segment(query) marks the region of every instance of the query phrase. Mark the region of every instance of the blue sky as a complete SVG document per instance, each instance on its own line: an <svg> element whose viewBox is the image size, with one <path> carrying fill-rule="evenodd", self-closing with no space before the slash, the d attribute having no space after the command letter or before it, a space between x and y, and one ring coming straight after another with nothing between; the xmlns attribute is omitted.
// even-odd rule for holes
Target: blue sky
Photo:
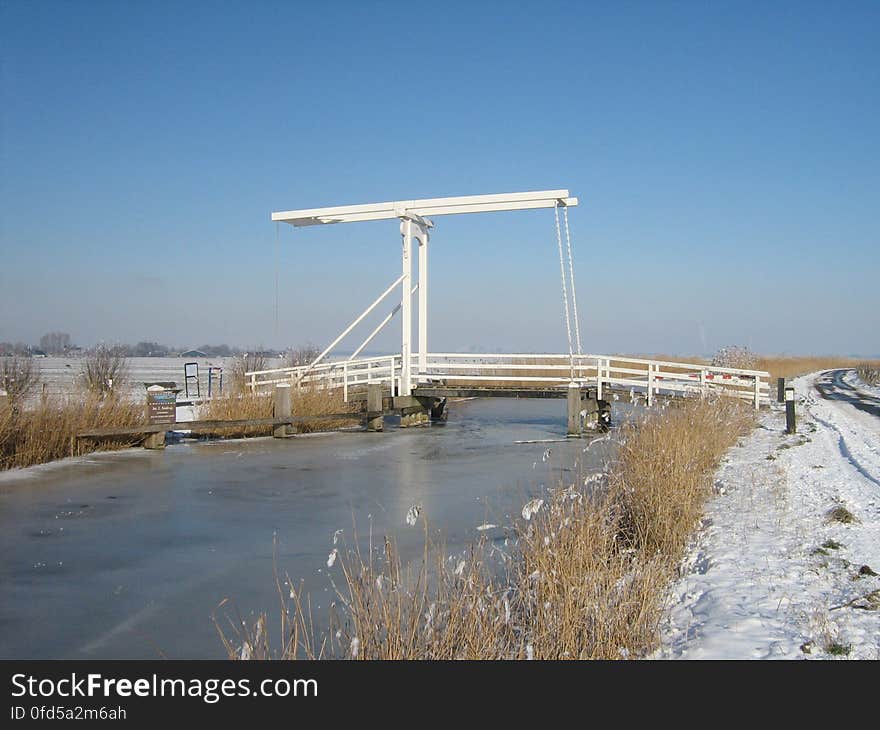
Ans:
<svg viewBox="0 0 880 730"><path fill-rule="evenodd" d="M47 330L65 329L78 342L149 340L191 345L207 342L275 346L304 342L326 343L399 274L399 236L394 222L281 230L277 256L272 210L425 197L566 188L582 200L571 216L582 327L587 351L706 353L733 342L766 352L880 354L880 237L878 225L880 74L880 3L617 2L569 3L20 2L0 0L0 340L36 341ZM432 241L431 349L563 351L566 346L552 212L546 210L438 218ZM278 331L274 318L276 258L281 286ZM392 350L400 336L396 327L377 345Z"/></svg>

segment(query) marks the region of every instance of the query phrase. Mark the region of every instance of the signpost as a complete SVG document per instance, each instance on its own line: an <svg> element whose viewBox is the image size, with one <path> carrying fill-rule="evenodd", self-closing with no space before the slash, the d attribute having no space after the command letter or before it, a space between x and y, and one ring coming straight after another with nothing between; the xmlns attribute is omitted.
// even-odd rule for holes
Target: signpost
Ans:
<svg viewBox="0 0 880 730"><path fill-rule="evenodd" d="M176 422L176 404L178 389L170 388L166 388L159 384L152 384L147 387L147 415L149 424L172 424Z"/></svg>

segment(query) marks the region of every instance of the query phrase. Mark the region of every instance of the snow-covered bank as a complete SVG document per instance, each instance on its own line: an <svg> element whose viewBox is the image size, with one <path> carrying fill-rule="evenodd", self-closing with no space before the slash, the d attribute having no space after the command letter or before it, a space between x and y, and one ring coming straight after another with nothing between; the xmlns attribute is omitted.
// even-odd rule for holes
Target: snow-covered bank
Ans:
<svg viewBox="0 0 880 730"><path fill-rule="evenodd" d="M800 401L798 435L786 435L784 412L779 405L761 415L758 429L730 452L716 475L717 496L708 504L704 528L688 557L685 575L672 587L670 616L658 658L829 658L835 656L880 659L880 577L871 574L880 572L880 419L841 400L822 398L814 386L828 375L814 374L794 381ZM829 513L837 507L844 507L856 520L848 523L833 519Z"/></svg>

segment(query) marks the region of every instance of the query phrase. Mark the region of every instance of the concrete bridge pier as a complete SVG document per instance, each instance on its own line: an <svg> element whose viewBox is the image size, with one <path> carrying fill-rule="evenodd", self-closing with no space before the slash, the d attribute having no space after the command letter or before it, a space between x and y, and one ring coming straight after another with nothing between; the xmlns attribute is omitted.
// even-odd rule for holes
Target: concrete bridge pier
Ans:
<svg viewBox="0 0 880 730"><path fill-rule="evenodd" d="M434 398L429 397L408 395L410 396L395 396L393 399L393 409L399 411L401 415L401 420L400 424L401 428L405 428L428 425L431 419L430 414L433 407Z"/></svg>
<svg viewBox="0 0 880 730"><path fill-rule="evenodd" d="M581 413L582 407L581 403L582 399L580 387L577 384L572 382L569 386L567 393L567 435L570 437L580 437L582 434L582 426Z"/></svg>
<svg viewBox="0 0 880 730"><path fill-rule="evenodd" d="M381 383L369 383L367 387L367 430L373 432L380 432L384 430L383 406L383 391Z"/></svg>
<svg viewBox="0 0 880 730"><path fill-rule="evenodd" d="M152 433L147 436L143 442L143 446L145 449L156 450L165 449L165 442L166 432L162 431L156 433Z"/></svg>
<svg viewBox="0 0 880 730"><path fill-rule="evenodd" d="M276 385L274 399L274 414L276 418L283 418L290 417L292 412L291 388L290 384L285 383ZM283 438L288 436L290 427L286 425L279 425L274 428L273 435L276 438Z"/></svg>

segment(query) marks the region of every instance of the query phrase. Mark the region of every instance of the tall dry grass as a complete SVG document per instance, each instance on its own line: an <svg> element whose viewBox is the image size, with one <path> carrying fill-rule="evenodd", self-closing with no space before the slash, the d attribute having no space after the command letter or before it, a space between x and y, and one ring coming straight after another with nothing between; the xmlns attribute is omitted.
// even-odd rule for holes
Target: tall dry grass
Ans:
<svg viewBox="0 0 880 730"><path fill-rule="evenodd" d="M712 491L712 475L723 453L754 425L754 413L747 405L725 399L716 402L690 401L679 408L665 410L620 430L618 454L603 481L566 484L529 503L529 518L515 523L510 543L503 551L485 542L475 543L464 555L451 558L423 522L425 537L422 559L405 565L393 542L385 538L375 545L371 535L363 552L358 541L337 556L342 575L326 632L316 632L310 602L289 578L275 580L281 607L280 636L272 643L267 613L248 623L238 615L216 623L230 658L474 659L611 659L642 656L656 648L667 588Z"/></svg>
<svg viewBox="0 0 880 730"><path fill-rule="evenodd" d="M144 407L115 396L104 397L94 394L66 397L44 397L30 407L20 407L12 403L0 404L0 470L29 466L94 451L125 448L141 441L143 436L124 436L91 440L76 440L77 433L96 429L135 426L144 422Z"/></svg>
<svg viewBox="0 0 880 730"><path fill-rule="evenodd" d="M857 368L863 361L853 358L829 356L759 356L757 365L757 369L769 371L771 377L771 381L781 377L788 378L796 377L813 372L837 368ZM874 367L880 367L880 361L869 361L864 364Z"/></svg>
<svg viewBox="0 0 880 730"><path fill-rule="evenodd" d="M873 362L860 362L856 368L856 371L860 378L866 383L870 385L880 385L880 362L875 361Z"/></svg>

